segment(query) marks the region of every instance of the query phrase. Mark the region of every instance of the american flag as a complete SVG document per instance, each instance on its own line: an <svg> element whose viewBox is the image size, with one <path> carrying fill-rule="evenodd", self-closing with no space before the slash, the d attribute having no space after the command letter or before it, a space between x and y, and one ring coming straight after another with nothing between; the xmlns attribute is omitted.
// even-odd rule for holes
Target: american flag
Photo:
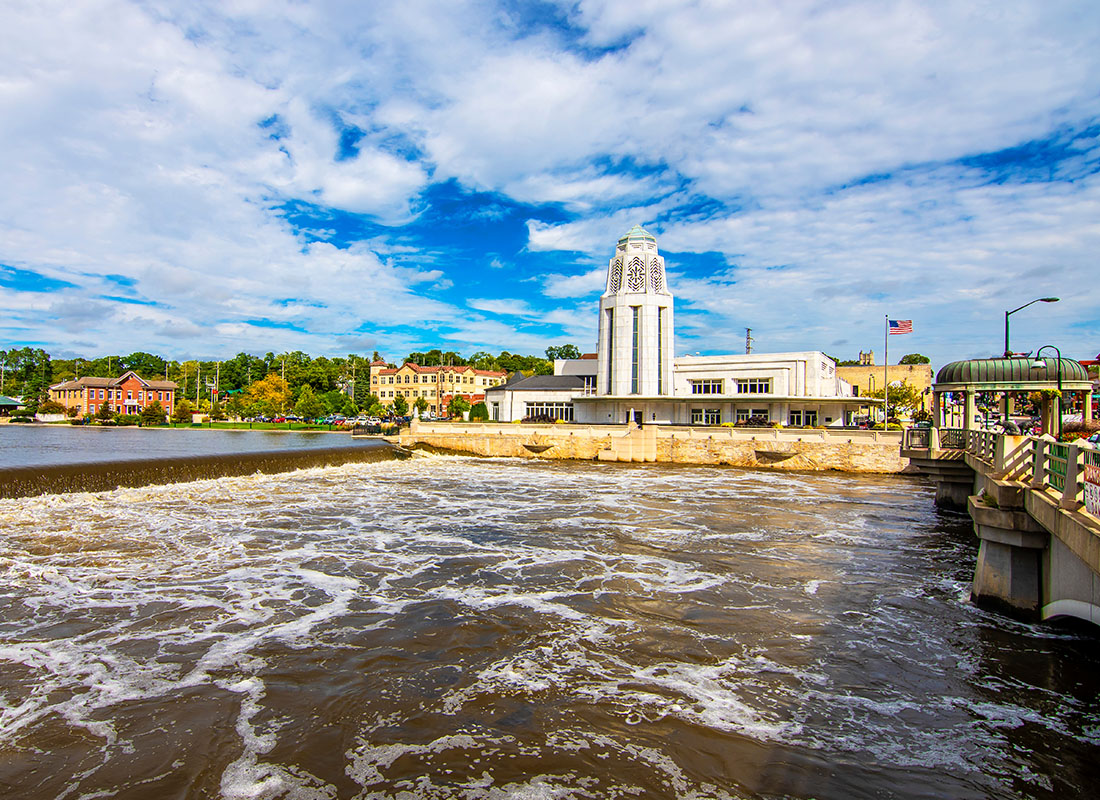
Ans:
<svg viewBox="0 0 1100 800"><path fill-rule="evenodd" d="M909 334L913 332L912 320L888 320L888 332L890 335L903 334Z"/></svg>

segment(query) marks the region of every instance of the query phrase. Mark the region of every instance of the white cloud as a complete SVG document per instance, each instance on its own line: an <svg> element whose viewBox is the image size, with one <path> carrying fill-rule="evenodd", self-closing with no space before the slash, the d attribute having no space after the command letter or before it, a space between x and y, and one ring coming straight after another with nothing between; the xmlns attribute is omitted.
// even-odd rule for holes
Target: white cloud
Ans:
<svg viewBox="0 0 1100 800"><path fill-rule="evenodd" d="M1098 242L1097 139L1079 140L1073 182L1041 176L992 180L958 160L1093 125L1100 116L1100 10L1086 2L969 4L768 1L673 4L651 0L584 0L559 4L591 47L617 45L603 54L573 49L553 26L519 31L517 18L490 2L367 4L283 1L230 3L102 0L8 4L0 34L0 149L15 156L0 161L0 262L78 285L48 294L0 290L7 337L55 342L94 341L106 351L133 346L129 327L141 327L143 348L185 356L199 340L207 352L292 346L319 353L369 339L392 353L431 345L434 336L511 349L593 334L594 306L539 315L544 299L584 298L600 290L614 239L636 222L657 231L666 253L718 253L716 275L670 260L680 335L711 351L738 346L747 325L770 350L847 339L853 348L873 346L883 313L920 319L914 338L935 355L997 351L1002 311L1045 292L1064 295L1062 304L1021 314L1020 339L1064 341L1100 335L1093 261ZM509 265L471 302L452 289L469 284L445 237L416 228L427 193L453 179L461 191L498 192L503 205L531 204L525 247L484 241L488 265ZM496 206L489 212L435 216L451 235L473 218L508 226L510 217ZM155 307L105 300L121 292L98 277L113 273L134 280L131 295ZM294 228L279 207L286 202L320 205L323 211ZM334 244L360 223L362 239L348 248ZM519 320L471 320L470 308ZM265 319L307 331L246 324Z"/></svg>

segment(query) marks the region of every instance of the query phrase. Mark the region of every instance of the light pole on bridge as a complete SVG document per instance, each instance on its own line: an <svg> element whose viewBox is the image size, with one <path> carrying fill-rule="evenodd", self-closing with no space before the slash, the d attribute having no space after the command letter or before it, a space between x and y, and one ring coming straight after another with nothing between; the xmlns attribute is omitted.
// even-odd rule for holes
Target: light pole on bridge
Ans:
<svg viewBox="0 0 1100 800"><path fill-rule="evenodd" d="M1011 353L1009 341L1009 316L1037 302L1051 303L1060 301L1058 297L1045 297L1033 300L1015 309L1005 312L1004 337L1004 357L1007 358L1011 357Z"/></svg>

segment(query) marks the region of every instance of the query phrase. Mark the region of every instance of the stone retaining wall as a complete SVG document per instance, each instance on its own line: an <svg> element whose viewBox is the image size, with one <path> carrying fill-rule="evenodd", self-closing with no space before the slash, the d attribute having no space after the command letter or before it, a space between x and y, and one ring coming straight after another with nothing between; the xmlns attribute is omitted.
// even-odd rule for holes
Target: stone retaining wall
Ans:
<svg viewBox="0 0 1100 800"><path fill-rule="evenodd" d="M488 456L589 460L650 461L661 463L706 464L796 470L835 470L848 472L895 473L907 470L908 460L900 456L901 432L771 429L695 428L672 426L649 426L639 429L629 426L541 425L490 423L415 423L400 433L399 442L404 447ZM655 458L652 447L641 444L642 437L651 439L656 428Z"/></svg>

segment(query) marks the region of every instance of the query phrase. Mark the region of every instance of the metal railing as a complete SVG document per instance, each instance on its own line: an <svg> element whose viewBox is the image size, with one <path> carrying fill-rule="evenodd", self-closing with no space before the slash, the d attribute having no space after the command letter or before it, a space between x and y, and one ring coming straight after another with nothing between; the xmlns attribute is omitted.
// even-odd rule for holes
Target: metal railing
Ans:
<svg viewBox="0 0 1100 800"><path fill-rule="evenodd" d="M1047 446L1043 467L1043 479L1045 484L1059 492L1064 492L1069 460L1069 445L1065 444L1052 443Z"/></svg>
<svg viewBox="0 0 1100 800"><path fill-rule="evenodd" d="M909 449L964 451L975 459L988 465L997 479L1025 483L1033 489L1058 495L1060 508L1074 511L1081 510L1100 518L1100 448L1082 439L1071 443L1057 442L1049 437L1015 436L979 430L939 428L935 429L911 429L905 433L904 446Z"/></svg>
<svg viewBox="0 0 1100 800"><path fill-rule="evenodd" d="M968 445L966 429L940 428L938 431L939 442L938 440L939 449L962 450L966 450Z"/></svg>

